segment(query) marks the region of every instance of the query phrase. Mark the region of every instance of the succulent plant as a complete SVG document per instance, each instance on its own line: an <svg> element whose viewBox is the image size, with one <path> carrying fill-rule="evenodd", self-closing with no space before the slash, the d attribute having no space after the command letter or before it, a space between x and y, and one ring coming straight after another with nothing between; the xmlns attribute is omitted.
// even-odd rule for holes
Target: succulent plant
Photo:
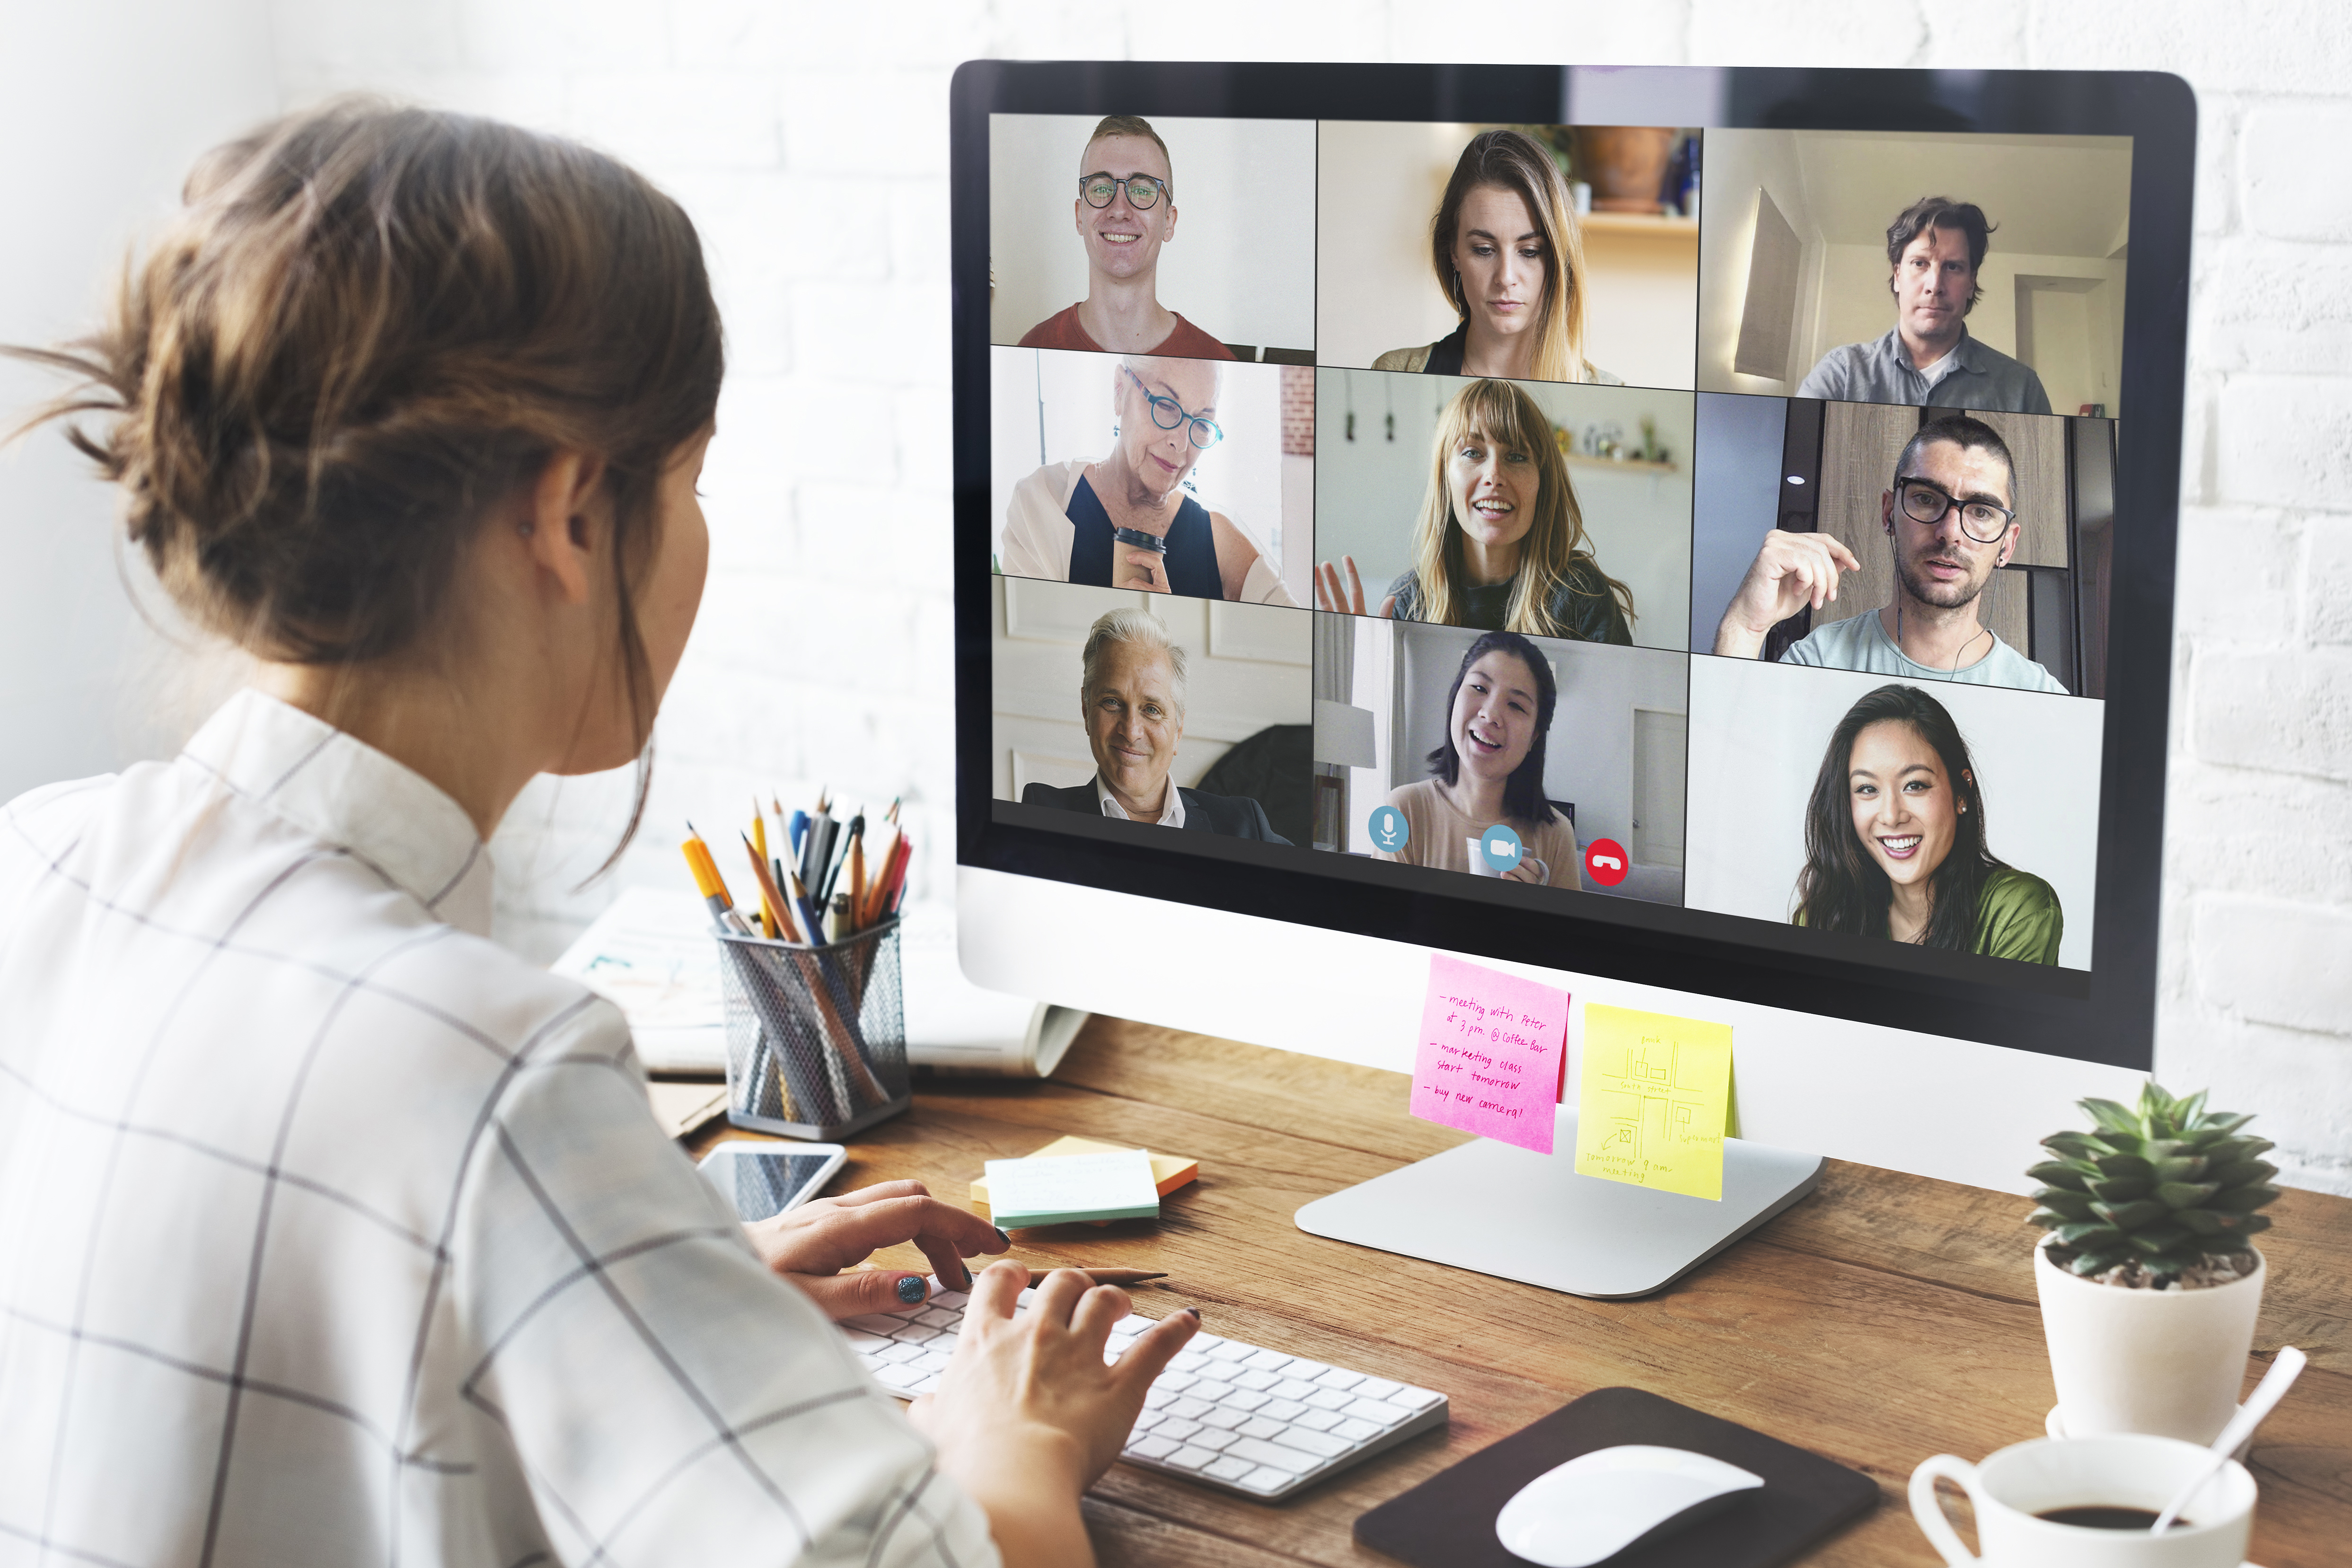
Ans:
<svg viewBox="0 0 2352 1568"><path fill-rule="evenodd" d="M2281 1195L2269 1182L2277 1169L2259 1157L2274 1146L2268 1141L2240 1134L2252 1116L2205 1111L2206 1091L2177 1100L2151 1081L2143 1088L2137 1111L2111 1100L2089 1098L2078 1103L2097 1125L2092 1131L2063 1131L2042 1141L2053 1156L2026 1173L2039 1183L2032 1221L2054 1233L2053 1261L2088 1278L2132 1262L2162 1284L2210 1256L2244 1251L2248 1239L2272 1224L2259 1210Z"/></svg>

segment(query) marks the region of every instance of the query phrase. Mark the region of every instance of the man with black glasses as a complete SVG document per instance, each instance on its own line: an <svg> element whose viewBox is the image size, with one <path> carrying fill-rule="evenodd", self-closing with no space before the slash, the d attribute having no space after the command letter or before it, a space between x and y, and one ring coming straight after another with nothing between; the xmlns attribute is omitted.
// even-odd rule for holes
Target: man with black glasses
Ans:
<svg viewBox="0 0 2352 1568"><path fill-rule="evenodd" d="M2013 506L2015 470L2011 453L1998 433L1979 420L1956 414L1927 423L1904 448L1882 502L1882 521L1895 558L1892 600L1876 611L1822 624L1780 656L1783 662L1853 669L1906 679L1946 679L2064 694L2065 689L2045 668L2000 640L1980 619L1980 596L1993 572L2010 561L2023 526ZM1774 626L1808 607L1817 611L1836 598L1842 574L1860 569L1861 562L1830 533L1773 531L1743 578L1718 626L1712 652L1736 658L1756 658Z"/></svg>
<svg viewBox="0 0 2352 1568"><path fill-rule="evenodd" d="M1178 214L1172 193L1171 159L1166 145L1147 120L1115 114L1097 123L1081 156L1074 210L1076 231L1086 247L1088 264L1088 297L1033 327L1019 342L1023 347L1145 354L1181 358L1230 360L1236 357L1223 343L1158 302L1155 280L1160 252L1175 236Z"/></svg>
<svg viewBox="0 0 2352 1568"><path fill-rule="evenodd" d="M1896 306L1896 325L1878 340L1833 348L1807 374L1797 395L1807 398L2043 414L2053 412L2046 392L2034 369L1970 336L1964 321L1983 291L1978 278L1992 228L1979 206L1946 196L1927 196L1897 215L1886 232L1889 287Z"/></svg>

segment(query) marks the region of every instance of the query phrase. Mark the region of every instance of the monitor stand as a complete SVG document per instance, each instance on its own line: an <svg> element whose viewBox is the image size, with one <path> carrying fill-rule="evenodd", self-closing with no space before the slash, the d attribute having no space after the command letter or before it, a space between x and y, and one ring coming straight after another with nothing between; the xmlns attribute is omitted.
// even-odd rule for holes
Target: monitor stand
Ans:
<svg viewBox="0 0 2352 1568"><path fill-rule="evenodd" d="M1812 1191L1821 1175L1822 1158L1727 1138L1721 1201L1698 1199L1574 1173L1576 1113L1565 1105L1557 1113L1553 1155L1546 1155L1482 1138L1308 1204L1296 1212L1296 1225L1311 1234L1595 1299L1633 1299L1661 1289Z"/></svg>

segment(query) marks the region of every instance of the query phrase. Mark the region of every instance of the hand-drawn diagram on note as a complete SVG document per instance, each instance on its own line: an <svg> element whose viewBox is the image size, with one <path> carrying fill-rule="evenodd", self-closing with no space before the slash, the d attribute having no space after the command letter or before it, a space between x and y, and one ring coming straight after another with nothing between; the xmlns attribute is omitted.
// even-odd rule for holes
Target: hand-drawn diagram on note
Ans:
<svg viewBox="0 0 2352 1568"><path fill-rule="evenodd" d="M1669 1016L1587 1004L1580 1082L1575 1170L1585 1174L1719 1201L1732 1052L1730 1026Z"/></svg>
<svg viewBox="0 0 2352 1568"><path fill-rule="evenodd" d="M1546 1153L1551 1153L1570 997L1562 990L1442 955L1433 955L1410 1105L1412 1115Z"/></svg>

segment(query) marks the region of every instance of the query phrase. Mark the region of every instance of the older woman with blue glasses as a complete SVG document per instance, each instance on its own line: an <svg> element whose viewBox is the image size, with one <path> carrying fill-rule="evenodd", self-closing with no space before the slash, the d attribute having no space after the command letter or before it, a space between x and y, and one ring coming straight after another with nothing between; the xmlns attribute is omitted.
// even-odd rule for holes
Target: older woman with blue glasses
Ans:
<svg viewBox="0 0 2352 1568"><path fill-rule="evenodd" d="M1184 482L1202 453L1223 441L1224 433L1215 417L1223 369L1217 362L1129 355L1117 360L1111 374L1116 437L1112 451L1101 459L1047 463L1014 487L998 562L1004 574L1280 605L1296 605L1255 542L1226 514L1211 510L1185 491Z"/></svg>

